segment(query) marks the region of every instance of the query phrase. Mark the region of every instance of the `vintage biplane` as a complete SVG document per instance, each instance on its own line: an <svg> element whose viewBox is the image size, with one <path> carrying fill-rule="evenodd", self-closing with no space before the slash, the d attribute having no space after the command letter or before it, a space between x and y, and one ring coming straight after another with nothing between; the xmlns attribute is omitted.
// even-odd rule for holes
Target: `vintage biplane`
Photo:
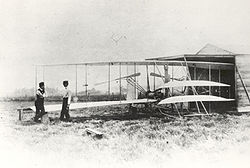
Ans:
<svg viewBox="0 0 250 168"><path fill-rule="evenodd" d="M79 96L77 90L79 86L85 87L86 99L82 101L75 102L70 105L70 109L79 109L103 106L122 105L128 105L133 107L139 104L143 104L147 107L150 107L169 117L175 117L174 114L181 116L183 115L187 116L208 115L210 110L208 110L209 106L204 102L216 102L220 101L222 102L233 101L234 99L212 95L211 87L215 87L219 90L223 87L230 87L229 84L207 80L194 80L190 74L189 68L193 67L197 68L201 68L225 69L232 68L233 64L229 63L198 61L188 61L184 59L180 61L176 60L160 61L151 60L141 61L115 62L102 62L88 63L66 64L36 65L36 77L35 81L36 87L38 82L37 74L38 67L42 67L44 73L45 68L48 68L70 66L75 67L75 73L71 73L76 75L75 84L76 86L75 97ZM111 95L111 88L112 83L118 83L119 87L119 98L116 100L112 100L92 101L88 99L88 86L91 85L87 82L91 79L94 80L93 86L108 86L108 95ZM108 71L107 76L107 81L103 81L97 82L97 78L94 74L93 76L87 74L89 67L106 67ZM45 110L49 112L60 111L62 105L60 104L53 104L45 105ZM78 79L79 77L79 68L80 66L84 67L85 75L85 81L79 85ZM18 109L21 115L23 110L30 110L35 111L35 106ZM126 94L122 93L122 83L126 83ZM116 73L118 77L111 79L111 73ZM180 72L174 72L175 67L183 70ZM205 88L206 92L200 92L196 89ZM117 67L116 71L111 71L112 67ZM126 67L126 72L122 72L122 67ZM45 81L43 76L43 82L48 83L46 79ZM58 74L49 74L53 76ZM99 72L104 76L103 72ZM138 79L138 78L140 78L140 83ZM153 84L150 85L151 81Z"/></svg>

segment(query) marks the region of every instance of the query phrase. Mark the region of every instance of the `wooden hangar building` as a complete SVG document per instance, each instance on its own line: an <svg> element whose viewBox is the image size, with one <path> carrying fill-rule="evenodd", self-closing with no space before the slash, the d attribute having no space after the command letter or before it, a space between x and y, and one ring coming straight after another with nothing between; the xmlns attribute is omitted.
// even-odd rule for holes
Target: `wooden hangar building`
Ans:
<svg viewBox="0 0 250 168"><path fill-rule="evenodd" d="M207 64L203 65L195 64L187 64L190 74L192 80L205 80L219 82L231 85L228 87L196 87L196 91L200 94L208 94L222 97L226 98L235 99L235 101L225 102L210 102L204 103L206 107L208 107L209 111L217 111L222 109L243 111L250 106L250 100L248 92L250 89L250 65L248 65L250 62L250 54L236 54L232 52L222 49L210 44L208 44L194 54L188 54L173 56L169 56L154 58L147 59L147 60L164 61L185 61L210 62ZM194 106L194 103L190 103L190 107Z"/></svg>

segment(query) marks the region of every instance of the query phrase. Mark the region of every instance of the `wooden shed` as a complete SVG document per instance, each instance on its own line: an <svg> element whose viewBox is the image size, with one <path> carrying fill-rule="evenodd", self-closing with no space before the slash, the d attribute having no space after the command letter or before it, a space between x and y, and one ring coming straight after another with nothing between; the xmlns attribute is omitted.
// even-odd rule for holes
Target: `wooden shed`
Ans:
<svg viewBox="0 0 250 168"><path fill-rule="evenodd" d="M170 60L180 60L206 62L210 62L202 67L198 67L194 64L192 65L188 64L190 74L192 80L206 80L224 83L231 85L229 88L223 87L206 87L208 88L201 87L197 87L196 89L198 93L203 94L205 89L208 93L204 93L222 97L227 98L236 99L232 102L222 102L218 103L210 102L205 104L209 109L213 111L228 110L235 110L246 106L250 106L250 101L248 93L250 89L250 55L244 54L236 54L232 52L225 50L210 44L207 44L195 54L187 54L175 56L170 56L154 58L146 59L149 60L165 61ZM221 64L215 64L219 62Z"/></svg>

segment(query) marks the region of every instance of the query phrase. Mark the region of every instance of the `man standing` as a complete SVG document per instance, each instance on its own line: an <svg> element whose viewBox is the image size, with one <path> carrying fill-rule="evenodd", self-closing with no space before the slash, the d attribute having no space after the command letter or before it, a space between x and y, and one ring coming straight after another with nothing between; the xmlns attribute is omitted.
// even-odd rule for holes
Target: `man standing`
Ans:
<svg viewBox="0 0 250 168"><path fill-rule="evenodd" d="M44 103L45 91L45 87L44 82L40 82L39 85L39 87L36 93L35 101L36 113L34 119L35 122L38 122L38 119L42 117L45 113Z"/></svg>
<svg viewBox="0 0 250 168"><path fill-rule="evenodd" d="M67 88L69 83L67 82L69 81L63 81L63 85L65 88L63 94L63 101L61 113L60 118L61 121L64 120L64 116L66 119L65 121L70 121L69 108L71 100L71 93L69 89Z"/></svg>

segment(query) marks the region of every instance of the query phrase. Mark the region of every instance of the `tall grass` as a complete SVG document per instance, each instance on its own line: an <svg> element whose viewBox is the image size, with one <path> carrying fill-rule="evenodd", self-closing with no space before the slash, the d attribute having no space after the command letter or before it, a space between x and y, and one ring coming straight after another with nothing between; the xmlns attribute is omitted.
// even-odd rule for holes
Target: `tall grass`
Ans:
<svg viewBox="0 0 250 168"><path fill-rule="evenodd" d="M96 108L87 110L71 112L71 116L76 120L68 123L58 121L58 114L52 113L49 114L52 120L51 124L47 125L39 124L25 124L25 122L17 122L15 113L10 109L3 118L8 118L10 122L5 125L11 132L5 135L10 142L15 144L13 150L18 146L18 152L23 152L29 156L27 166L68 167L168 167L232 167L236 164L243 164L248 162L247 157L250 153L249 147L250 143L250 137L249 133L250 127L250 120L248 115L241 116L219 115L205 117L202 119L194 118L179 120L167 120L162 118L146 116L139 119L127 118L123 118L122 116L126 115L126 109L117 107L112 107L108 108ZM86 128L92 128L100 131L104 133L104 137L100 139L87 135L85 131ZM118 113L122 117L119 119L114 119L111 117ZM91 116L95 114L107 116L105 118L94 116ZM27 114L27 120L34 114Z"/></svg>

